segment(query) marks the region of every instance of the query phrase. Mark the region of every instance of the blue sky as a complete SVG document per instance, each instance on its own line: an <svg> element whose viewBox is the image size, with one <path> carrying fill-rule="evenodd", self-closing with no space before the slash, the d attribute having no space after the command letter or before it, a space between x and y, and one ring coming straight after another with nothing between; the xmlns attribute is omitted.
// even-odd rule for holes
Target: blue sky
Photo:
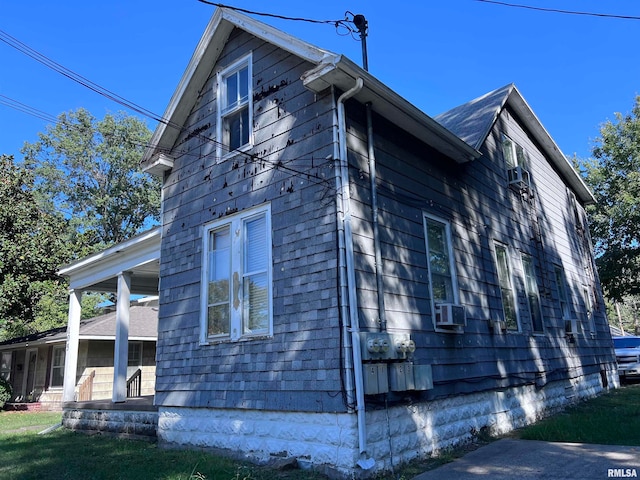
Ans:
<svg viewBox="0 0 640 480"><path fill-rule="evenodd" d="M230 0L223 2L241 8L289 16L328 20L343 19L346 11L365 15L369 23L368 51L370 72L429 115L437 114L513 81L565 154L588 157L602 122L614 118L614 112L629 113L640 90L640 21L544 12L486 3L475 0L417 0L401 2L351 0L311 2ZM161 116L215 7L192 0L114 0L107 2L66 0L62 2L0 0L0 29L67 68ZM121 106L77 84L0 42L0 95L53 115L83 107L100 119L107 113L122 110ZM254 17L316 45L343 54L360 64L361 44L348 36L339 36L333 26ZM25 141L33 142L49 123L0 104L0 154L12 154L21 159L19 151ZM516 0L512 2L538 7L640 17L640 2L634 0L593 1L589 0ZM146 119L150 129L156 128L153 120Z"/></svg>

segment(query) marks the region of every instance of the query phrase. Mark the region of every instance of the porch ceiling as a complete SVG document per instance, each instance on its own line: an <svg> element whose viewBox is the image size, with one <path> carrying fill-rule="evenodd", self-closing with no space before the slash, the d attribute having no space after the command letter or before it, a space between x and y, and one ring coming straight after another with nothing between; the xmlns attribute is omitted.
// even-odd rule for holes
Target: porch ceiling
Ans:
<svg viewBox="0 0 640 480"><path fill-rule="evenodd" d="M126 241L62 267L58 272L59 275L68 277L71 289L101 292L117 292L117 278L120 273L127 272L131 275L131 294L148 295L158 295L160 246L161 234L159 226Z"/></svg>

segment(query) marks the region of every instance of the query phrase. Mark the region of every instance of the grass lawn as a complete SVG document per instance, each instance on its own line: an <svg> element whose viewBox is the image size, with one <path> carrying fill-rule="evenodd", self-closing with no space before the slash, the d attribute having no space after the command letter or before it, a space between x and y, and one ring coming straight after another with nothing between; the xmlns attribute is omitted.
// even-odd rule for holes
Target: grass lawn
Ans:
<svg viewBox="0 0 640 480"><path fill-rule="evenodd" d="M0 412L0 480L26 479L84 479L89 480L124 479L147 480L319 480L327 478L311 471L293 470L280 471L219 457L208 453L190 450L165 450L152 443L119 439L98 435L89 436L61 429L42 435L36 433L60 422L61 414L45 413ZM534 425L514 432L513 436L524 439L552 441L622 445L640 445L640 385L633 385L607 393L578 405ZM447 452L439 458L424 459L396 469L395 476L378 476L378 480L402 478L407 479L457 458L491 440L480 439L475 445L469 445Z"/></svg>
<svg viewBox="0 0 640 480"><path fill-rule="evenodd" d="M325 479L325 477L306 471L297 470L281 471L259 467L197 451L159 449L156 444L140 441L123 440L99 435L88 436L63 429L59 429L45 435L36 433L59 422L61 414L44 413L0 412L0 480L28 479L107 480L133 479L138 480L154 479L163 480L278 480Z"/></svg>
<svg viewBox="0 0 640 480"><path fill-rule="evenodd" d="M640 384L626 386L581 403L562 412L516 432L516 437L524 439L563 442L640 446Z"/></svg>

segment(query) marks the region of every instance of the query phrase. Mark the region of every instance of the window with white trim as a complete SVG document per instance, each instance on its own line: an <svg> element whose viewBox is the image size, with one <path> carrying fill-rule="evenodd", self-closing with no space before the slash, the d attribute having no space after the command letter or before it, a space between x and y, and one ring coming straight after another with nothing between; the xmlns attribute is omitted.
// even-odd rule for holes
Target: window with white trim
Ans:
<svg viewBox="0 0 640 480"><path fill-rule="evenodd" d="M508 169L514 168L519 166L527 170L527 163L526 154L522 146L519 145L506 135L502 133L502 148L504 159Z"/></svg>
<svg viewBox="0 0 640 480"><path fill-rule="evenodd" d="M593 305L591 290L588 286L583 286L583 299L585 308L586 322L588 329L593 337L596 333L595 320L594 316ZM583 328L583 332L587 329Z"/></svg>
<svg viewBox="0 0 640 480"><path fill-rule="evenodd" d="M252 145L252 115L253 111L252 104L252 57L250 53L218 73L217 110L217 133L219 158L236 150L243 150Z"/></svg>
<svg viewBox="0 0 640 480"><path fill-rule="evenodd" d="M65 357L66 353L64 344L63 346L53 346L52 357L51 372L50 387L62 387L64 379L64 371Z"/></svg>
<svg viewBox="0 0 640 480"><path fill-rule="evenodd" d="M563 321L564 320L569 320L571 317L571 312L568 293L568 290L565 278L564 269L559 266L555 266L554 270L559 302Z"/></svg>
<svg viewBox="0 0 640 480"><path fill-rule="evenodd" d="M10 380L11 369L12 359L12 352L3 352L0 356L0 377L8 381Z"/></svg>
<svg viewBox="0 0 640 480"><path fill-rule="evenodd" d="M458 292L452 248L450 224L447 222L425 214L424 217L424 223L430 291L433 305L444 303L458 303Z"/></svg>
<svg viewBox="0 0 640 480"><path fill-rule="evenodd" d="M515 303L515 291L513 287L513 282L509 257L506 245L495 243L495 257L499 283L501 294L504 318L508 330L519 330L516 306Z"/></svg>
<svg viewBox="0 0 640 480"><path fill-rule="evenodd" d="M537 282L534 263L532 257L524 253L521 255L524 274L525 288L531 320L532 330L537 333L542 333L544 330L544 325L541 302Z"/></svg>
<svg viewBox="0 0 640 480"><path fill-rule="evenodd" d="M208 224L204 229L204 250L202 293L202 330L201 341L205 343L218 340L235 340L255 336L268 336L272 334L272 278L270 206L268 205Z"/></svg>

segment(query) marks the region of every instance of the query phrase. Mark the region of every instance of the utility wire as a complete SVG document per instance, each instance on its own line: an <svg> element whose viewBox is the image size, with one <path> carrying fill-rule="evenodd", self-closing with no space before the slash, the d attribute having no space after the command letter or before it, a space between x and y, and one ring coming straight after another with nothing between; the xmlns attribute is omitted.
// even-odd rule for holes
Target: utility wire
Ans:
<svg viewBox="0 0 640 480"><path fill-rule="evenodd" d="M517 8L527 9L531 10L556 13L576 15L600 17L605 18L611 18L633 20L640 20L640 16L619 15L613 14L608 14L589 12L565 10L532 6L528 5L510 3L493 0L474 0L478 2L493 4Z"/></svg>
<svg viewBox="0 0 640 480"><path fill-rule="evenodd" d="M15 49L58 73L106 98L155 121L176 129L182 133L187 129L115 93L58 63L0 29L0 40ZM245 152L238 152L253 161L259 160L271 164L275 168L286 170L299 176L305 176L309 179L314 178L322 183L328 181L317 175L296 170L291 167L286 167L280 163ZM39 117L45 120L57 123L57 119L52 120L52 116L5 97L8 100L1 103L37 117L39 112L47 118ZM212 143L231 153L227 146L221 142L198 133L196 137L204 141Z"/></svg>
<svg viewBox="0 0 640 480"><path fill-rule="evenodd" d="M277 162L260 157L245 154L253 161L262 161L270 166L267 168L263 168L262 173L277 169L308 180L312 182L311 178L318 180L312 183L320 183L326 181L324 178L312 173L301 171L287 165L286 164L296 160L306 160L301 158L287 160L279 159ZM0 95L0 105L4 105L24 113L55 124L59 123L60 119L48 113L33 107L1 94ZM125 138L122 140L133 146L144 148L151 148L157 150L166 151L167 149L148 143L139 143ZM195 156L200 157L200 155L186 151L179 151L179 155ZM224 146L218 142L205 136L200 136L207 141ZM73 128L77 128L79 126L69 122L68 127ZM318 159L310 158L313 161ZM216 156L216 161L220 159Z"/></svg>
<svg viewBox="0 0 640 480"><path fill-rule="evenodd" d="M305 22L319 24L328 24L336 26L342 26L349 21L345 19L335 20L320 20L297 17L290 17L276 14L253 11L206 0L197 0L204 4L215 6L219 8L224 8L249 14L274 18L285 20Z"/></svg>

